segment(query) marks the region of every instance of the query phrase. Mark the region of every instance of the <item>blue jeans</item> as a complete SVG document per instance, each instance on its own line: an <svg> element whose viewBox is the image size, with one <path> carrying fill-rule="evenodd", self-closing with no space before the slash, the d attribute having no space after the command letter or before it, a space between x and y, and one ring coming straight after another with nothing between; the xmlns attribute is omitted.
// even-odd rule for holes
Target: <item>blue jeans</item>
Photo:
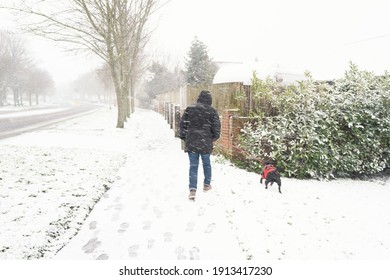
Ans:
<svg viewBox="0 0 390 280"><path fill-rule="evenodd" d="M188 153L190 163L189 172L189 188L192 189L197 189L198 170L199 162L199 157L201 157L202 161L203 170L204 176L204 184L210 185L211 179L211 169L210 154L201 154L189 152Z"/></svg>

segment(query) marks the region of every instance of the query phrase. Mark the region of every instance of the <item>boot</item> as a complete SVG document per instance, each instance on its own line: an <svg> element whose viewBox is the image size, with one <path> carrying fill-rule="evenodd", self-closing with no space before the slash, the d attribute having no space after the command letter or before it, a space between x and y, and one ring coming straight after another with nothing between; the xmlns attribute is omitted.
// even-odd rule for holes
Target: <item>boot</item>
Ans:
<svg viewBox="0 0 390 280"><path fill-rule="evenodd" d="M190 193L189 194L188 199L193 200L195 200L196 194L196 189L190 189Z"/></svg>
<svg viewBox="0 0 390 280"><path fill-rule="evenodd" d="M211 185L207 184L204 184L203 191L206 192L212 189Z"/></svg>

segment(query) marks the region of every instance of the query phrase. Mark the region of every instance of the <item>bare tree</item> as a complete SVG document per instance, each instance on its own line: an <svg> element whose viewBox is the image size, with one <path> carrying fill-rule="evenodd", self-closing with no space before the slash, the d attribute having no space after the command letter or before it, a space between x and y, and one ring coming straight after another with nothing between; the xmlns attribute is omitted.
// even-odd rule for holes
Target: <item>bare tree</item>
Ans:
<svg viewBox="0 0 390 280"><path fill-rule="evenodd" d="M9 79L9 73L8 69L11 62L10 63L11 59L9 48L10 43L9 42L11 38L10 34L4 31L0 31L0 106L3 106L6 99L7 83Z"/></svg>
<svg viewBox="0 0 390 280"><path fill-rule="evenodd" d="M146 24L151 15L157 8L158 0L82 0L50 1L24 0L20 6L7 8L21 13L31 20L23 27L30 32L56 41L72 43L72 51L89 50L96 54L109 65L116 95L118 111L117 128L123 128L127 117L132 112L134 96L133 86L136 80L137 67L141 64L139 59L148 37L146 33Z"/></svg>
<svg viewBox="0 0 390 280"><path fill-rule="evenodd" d="M21 82L21 89L26 92L30 107L32 104L33 95L35 95L35 104L38 105L39 103L39 96L41 96L45 99L49 92L50 91L54 91L54 82L52 78L49 73L45 70L37 68L33 66L28 68L25 72Z"/></svg>
<svg viewBox="0 0 390 280"><path fill-rule="evenodd" d="M14 106L23 106L22 92L20 86L22 82L24 73L26 68L30 67L32 64L31 60L28 55L25 46L25 42L20 38L9 32L4 31L0 31L0 105L2 105L5 98L7 88L11 88L14 96Z"/></svg>

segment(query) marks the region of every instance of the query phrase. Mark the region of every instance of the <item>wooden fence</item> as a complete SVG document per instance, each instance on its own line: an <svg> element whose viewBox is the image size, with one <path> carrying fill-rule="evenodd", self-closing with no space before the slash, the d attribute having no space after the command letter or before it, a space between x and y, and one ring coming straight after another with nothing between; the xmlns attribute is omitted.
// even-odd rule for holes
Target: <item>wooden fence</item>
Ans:
<svg viewBox="0 0 390 280"><path fill-rule="evenodd" d="M241 113L245 115L247 110L246 109L248 106L245 96L247 91L249 91L249 87L245 86L241 83L226 83L224 84L211 85L197 86L185 86L173 91L162 94L156 96L155 105L156 107L159 102L169 102L179 106L184 109L191 104L195 103L197 99L199 94L203 90L209 90L212 96L213 102L212 106L218 111L219 115L222 115L223 110L228 109L239 109Z"/></svg>
<svg viewBox="0 0 390 280"><path fill-rule="evenodd" d="M187 106L196 102L199 94L202 90L208 90L212 93L213 102L212 106L216 109L221 119L221 135L219 140L217 141L215 151L230 157L234 157L238 155L236 148L240 132L246 122L254 120L248 116L251 108L250 88L240 83L228 83L226 84L221 84L205 86L186 86L174 91L159 95L154 102L154 110L163 115L170 126L174 131L175 137L178 137L180 120L182 114Z"/></svg>

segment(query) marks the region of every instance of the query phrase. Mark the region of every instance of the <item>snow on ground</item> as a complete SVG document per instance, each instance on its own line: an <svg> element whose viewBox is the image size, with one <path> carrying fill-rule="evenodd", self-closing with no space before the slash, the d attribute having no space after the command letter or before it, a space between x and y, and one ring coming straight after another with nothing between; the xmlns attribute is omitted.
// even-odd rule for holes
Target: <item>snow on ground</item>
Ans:
<svg viewBox="0 0 390 280"><path fill-rule="evenodd" d="M131 117L125 129L115 129L115 110L102 109L98 112L71 120L39 131L0 141L0 220L0 259L52 258L56 259L165 260L245 260L249 259L284 260L390 260L390 184L388 178L368 181L346 180L326 181L282 179L282 196L274 186L266 190L259 183L259 175L236 168L220 157L213 157L213 190L208 193L198 192L196 202L187 201L188 160L163 117L152 111L139 109Z"/></svg>
<svg viewBox="0 0 390 280"><path fill-rule="evenodd" d="M125 161L125 153L118 151L110 151L94 147L94 140L87 137L82 138L76 126L72 127L72 120L67 124L63 124L61 130L57 130L55 126L50 129L5 140L0 142L0 219L2 225L0 231L0 259L27 259L53 256L79 229L82 223L96 203L109 187L111 183L117 180L116 174ZM92 136L99 137L99 131L93 132L94 126L89 128ZM81 131L86 134L88 129L82 127ZM110 142L105 144L115 144Z"/></svg>

